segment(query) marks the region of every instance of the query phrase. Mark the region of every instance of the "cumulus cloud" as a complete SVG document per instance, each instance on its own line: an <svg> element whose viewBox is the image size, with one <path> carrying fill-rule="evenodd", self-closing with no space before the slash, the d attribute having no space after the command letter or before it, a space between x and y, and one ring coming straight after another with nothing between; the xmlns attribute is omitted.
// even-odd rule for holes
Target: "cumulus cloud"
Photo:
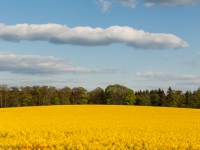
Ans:
<svg viewBox="0 0 200 150"><path fill-rule="evenodd" d="M10 53L0 52L0 71L3 72L7 71L8 72L20 74L46 74L50 74L77 73L108 73L115 72L114 70L104 69L106 70L91 69L79 67L73 67L71 62L70 62L65 59L52 57L53 56L49 56L29 55L17 55Z"/></svg>
<svg viewBox="0 0 200 150"><path fill-rule="evenodd" d="M200 0L143 0L146 6L150 7L153 6L157 5L166 6L170 6L185 5L190 5L200 2Z"/></svg>
<svg viewBox="0 0 200 150"><path fill-rule="evenodd" d="M160 72L154 72L148 71L150 72L139 73L141 72L136 72L136 74L135 75L139 77L152 78L158 79L161 80L199 80L200 78L200 76L192 75L185 75L171 74L167 74Z"/></svg>
<svg viewBox="0 0 200 150"><path fill-rule="evenodd" d="M104 29L100 28L82 27L78 26L79 27L70 28L64 25L54 24L43 24L39 25L35 24L27 25L29 24L20 24L7 26L4 24L0 24L0 39L11 42L20 42L21 40L36 41L47 41L54 44L66 44L86 46L104 46L116 43L123 43L129 46L142 49L166 49L173 48L175 49L180 48L184 48L190 46L185 41L176 36L172 34L160 33L152 33L146 32L142 30L138 30L127 26L112 26L108 28Z"/></svg>

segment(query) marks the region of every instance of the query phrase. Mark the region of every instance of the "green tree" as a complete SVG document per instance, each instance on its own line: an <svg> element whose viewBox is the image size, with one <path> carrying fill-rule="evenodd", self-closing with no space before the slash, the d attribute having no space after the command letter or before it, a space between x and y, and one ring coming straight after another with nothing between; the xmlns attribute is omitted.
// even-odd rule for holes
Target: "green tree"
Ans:
<svg viewBox="0 0 200 150"><path fill-rule="evenodd" d="M136 105L146 106L150 106L151 104L151 99L149 94L145 93L138 95L136 95Z"/></svg>
<svg viewBox="0 0 200 150"><path fill-rule="evenodd" d="M191 108L200 108L200 87L198 90L193 92L192 95L192 96L188 104Z"/></svg>
<svg viewBox="0 0 200 150"><path fill-rule="evenodd" d="M56 92L57 93L58 93L56 87L52 86L51 85L48 89L47 100L46 99L46 104L49 105L53 104L52 98Z"/></svg>
<svg viewBox="0 0 200 150"><path fill-rule="evenodd" d="M85 89L82 87L74 87L71 91L71 95L72 93L71 98L71 104L87 104L89 99L89 94L86 89Z"/></svg>
<svg viewBox="0 0 200 150"><path fill-rule="evenodd" d="M11 86L13 87L10 87L10 91L8 105L10 107L15 107L20 106L20 96L19 98L20 93L19 88L15 86Z"/></svg>
<svg viewBox="0 0 200 150"><path fill-rule="evenodd" d="M52 97L52 104L55 105L60 105L60 101L58 95L58 93L54 93Z"/></svg>
<svg viewBox="0 0 200 150"><path fill-rule="evenodd" d="M166 98L165 92L159 88L158 91L159 98L158 105L159 106L165 106Z"/></svg>
<svg viewBox="0 0 200 150"><path fill-rule="evenodd" d="M159 95L156 93L154 93L154 94L150 96L151 102L152 107L153 106L160 106L158 105L159 103L160 98Z"/></svg>
<svg viewBox="0 0 200 150"><path fill-rule="evenodd" d="M186 98L184 94L183 94L181 90L176 90L178 91L174 91L176 102L176 107L186 107Z"/></svg>
<svg viewBox="0 0 200 150"><path fill-rule="evenodd" d="M124 86L117 84L113 85L110 85L106 87L104 97L104 103L107 104L114 104L118 105L129 104L134 104L135 100L135 96L133 91L130 89Z"/></svg>
<svg viewBox="0 0 200 150"><path fill-rule="evenodd" d="M0 93L1 103L1 107L7 107L8 100L10 91L9 92L9 87L6 85L1 85L0 88Z"/></svg>
<svg viewBox="0 0 200 150"><path fill-rule="evenodd" d="M104 92L104 90L102 88L98 87L97 88L93 90L90 92L89 91L90 97L88 103L91 104L103 104Z"/></svg>
<svg viewBox="0 0 200 150"><path fill-rule="evenodd" d="M151 90L150 93L151 105L154 106L159 106L159 103L160 97L157 90Z"/></svg>
<svg viewBox="0 0 200 150"><path fill-rule="evenodd" d="M26 94L23 99L22 107L23 106L29 106L30 103L32 99L32 95L30 94Z"/></svg>
<svg viewBox="0 0 200 150"><path fill-rule="evenodd" d="M43 86L40 88L41 98L39 102L39 105L50 105L49 98L48 94L49 96L49 89L48 91L49 87L47 86Z"/></svg>
<svg viewBox="0 0 200 150"><path fill-rule="evenodd" d="M24 106L30 105L30 103L32 100L32 94L31 96L32 91L32 87L28 86L22 87L21 85L20 90L20 103L23 107Z"/></svg>
<svg viewBox="0 0 200 150"><path fill-rule="evenodd" d="M41 106L39 105L43 105L42 101L41 103L42 97L41 87L39 86L33 86L32 89L32 93L31 93L33 98L30 104L30 105L34 106L37 105Z"/></svg>
<svg viewBox="0 0 200 150"><path fill-rule="evenodd" d="M167 107L174 105L174 100L175 102L173 91L171 87L169 87L167 93L165 104L165 106L169 106Z"/></svg>
<svg viewBox="0 0 200 150"><path fill-rule="evenodd" d="M192 98L193 94L191 91L186 91L185 94L185 102L187 107L193 107L191 106L192 102Z"/></svg>
<svg viewBox="0 0 200 150"><path fill-rule="evenodd" d="M60 102L60 104L65 105L70 104L71 93L71 89L69 87L65 86L64 88L58 90Z"/></svg>
<svg viewBox="0 0 200 150"><path fill-rule="evenodd" d="M124 100L124 104L127 105L134 105L135 103L136 96L135 95L133 90L129 89L128 88L125 99Z"/></svg>
<svg viewBox="0 0 200 150"><path fill-rule="evenodd" d="M178 90L176 91L171 89L171 88L170 86L167 92L167 95L166 99L167 101L166 106L175 107L183 107L185 104L185 95L181 92L183 91Z"/></svg>

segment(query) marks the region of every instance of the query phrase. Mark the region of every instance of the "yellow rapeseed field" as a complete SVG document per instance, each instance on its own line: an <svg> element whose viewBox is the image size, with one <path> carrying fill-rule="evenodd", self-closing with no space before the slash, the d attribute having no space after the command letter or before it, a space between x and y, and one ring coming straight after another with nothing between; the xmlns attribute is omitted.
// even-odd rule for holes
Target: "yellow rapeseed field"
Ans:
<svg viewBox="0 0 200 150"><path fill-rule="evenodd" d="M33 107L11 108L4 108L0 109L0 150L6 150L21 149L26 150L30 149L47 150L115 150L124 150L128 149L135 150L173 150L179 149L182 150L200 150L200 110L194 109L172 108L129 106L82 105L68 105L66 106L49 106Z"/></svg>

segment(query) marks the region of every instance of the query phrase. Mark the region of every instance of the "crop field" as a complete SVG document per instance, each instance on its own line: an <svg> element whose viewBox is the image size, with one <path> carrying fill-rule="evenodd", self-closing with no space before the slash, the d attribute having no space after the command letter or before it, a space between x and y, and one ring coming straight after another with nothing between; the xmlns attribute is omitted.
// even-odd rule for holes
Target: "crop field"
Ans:
<svg viewBox="0 0 200 150"><path fill-rule="evenodd" d="M55 150L102 150L112 150L117 149L125 150L127 149L136 150L140 149L145 150L168 150L176 149L199 150L200 148L200 110L196 109L170 108L152 107L130 106L81 105L67 105L65 106L50 106L32 107L10 108L4 108L0 109L0 150L26 149Z"/></svg>

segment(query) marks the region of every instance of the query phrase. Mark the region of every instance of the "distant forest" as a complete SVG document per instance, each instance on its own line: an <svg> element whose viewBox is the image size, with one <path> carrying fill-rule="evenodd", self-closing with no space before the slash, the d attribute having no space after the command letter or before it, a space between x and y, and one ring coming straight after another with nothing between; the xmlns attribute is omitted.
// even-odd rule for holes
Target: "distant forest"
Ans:
<svg viewBox="0 0 200 150"><path fill-rule="evenodd" d="M179 90L173 90L170 86L166 93L161 89L149 90L141 91L134 91L122 85L116 84L107 86L105 90L99 87L91 91L87 91L84 87L76 87L72 88L72 89L68 87L58 88L51 86L32 86L18 87L14 86L10 87L6 85L0 85L0 108L11 107L31 106L54 105L58 105L91 104L118 105L129 105L152 106L175 107L196 108L200 108L200 88L193 92L189 91L183 92Z"/></svg>

